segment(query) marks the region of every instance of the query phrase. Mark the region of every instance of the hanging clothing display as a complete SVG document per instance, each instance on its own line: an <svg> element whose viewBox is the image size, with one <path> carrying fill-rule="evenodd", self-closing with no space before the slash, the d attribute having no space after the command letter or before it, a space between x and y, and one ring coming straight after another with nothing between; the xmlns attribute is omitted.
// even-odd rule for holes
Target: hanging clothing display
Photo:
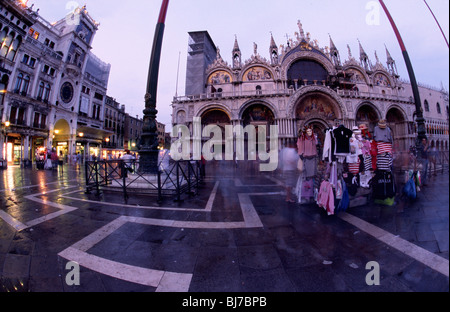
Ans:
<svg viewBox="0 0 450 312"><path fill-rule="evenodd" d="M349 172L355 175L359 174L360 170L360 162L359 158L357 158L357 162L351 163L348 164L348 168Z"/></svg>
<svg viewBox="0 0 450 312"><path fill-rule="evenodd" d="M395 201L396 189L392 171L393 167L393 136L385 121L379 121L376 133L372 136L365 125L358 127L353 127L353 131L342 125L336 128L325 130L325 137L322 156L320 154L321 164L326 163L326 172L319 177L316 173L314 196L317 205L325 210L329 216L346 210L353 205L358 206L363 205L369 198L387 205ZM307 156L302 158L306 160Z"/></svg>
<svg viewBox="0 0 450 312"><path fill-rule="evenodd" d="M393 150L392 143L386 142L377 142L377 154L381 154L388 153L392 154Z"/></svg>
<svg viewBox="0 0 450 312"><path fill-rule="evenodd" d="M364 169L365 172L373 170L372 161L372 157L369 153L369 155L363 155Z"/></svg>
<svg viewBox="0 0 450 312"><path fill-rule="evenodd" d="M375 128L374 131L373 135L373 139L378 142L382 142L393 143L393 139L391 130L387 125L385 120L381 120Z"/></svg>
<svg viewBox="0 0 450 312"><path fill-rule="evenodd" d="M367 171L363 173L360 173L359 176L360 186L364 188L370 188L370 184L373 176L371 171Z"/></svg>
<svg viewBox="0 0 450 312"><path fill-rule="evenodd" d="M316 135L313 135L309 136L305 134L298 138L297 144L298 154L299 156L308 157L317 156L317 140L315 136Z"/></svg>
<svg viewBox="0 0 450 312"><path fill-rule="evenodd" d="M394 178L392 173L387 171L377 170L374 177L372 181L373 197L375 199L386 200L384 199L395 197L396 192Z"/></svg>
<svg viewBox="0 0 450 312"><path fill-rule="evenodd" d="M393 163L393 159L392 155L388 153L384 153L384 154L377 155L377 169L380 170L387 171L391 171Z"/></svg>
<svg viewBox="0 0 450 312"><path fill-rule="evenodd" d="M330 182L326 181L323 181L320 186L320 189L318 194L317 203L320 207L324 208L327 211L328 215L333 215L334 213L335 206L334 201L335 199L332 186Z"/></svg>
<svg viewBox="0 0 450 312"><path fill-rule="evenodd" d="M315 176L317 171L317 140L315 135L313 134L312 129L308 129L306 132L301 134L297 141L297 148L299 157L303 160L303 173L304 177L309 178Z"/></svg>
<svg viewBox="0 0 450 312"><path fill-rule="evenodd" d="M303 172L305 177L308 178L313 177L316 175L317 169L317 158L314 156L310 157L304 157L303 160Z"/></svg>
<svg viewBox="0 0 450 312"><path fill-rule="evenodd" d="M335 154L334 155L335 149L335 140L333 132L334 129L327 129L325 133L325 137L323 149L323 155L322 159L328 162L333 162L337 160Z"/></svg>
<svg viewBox="0 0 450 312"><path fill-rule="evenodd" d="M350 152L350 138L352 137L353 133L351 130L342 125L339 126L339 127L333 130L333 135L335 139L335 155L338 156L346 156L351 153Z"/></svg>

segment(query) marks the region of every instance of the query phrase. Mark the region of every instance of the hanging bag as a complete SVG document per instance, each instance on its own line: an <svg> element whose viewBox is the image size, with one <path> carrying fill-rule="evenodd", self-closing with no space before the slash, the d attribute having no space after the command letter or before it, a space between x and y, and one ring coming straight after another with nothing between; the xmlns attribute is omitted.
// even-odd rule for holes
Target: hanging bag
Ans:
<svg viewBox="0 0 450 312"><path fill-rule="evenodd" d="M339 203L336 211L339 212L344 212L349 208L350 202L349 194L348 189L344 180L341 180L342 188L342 197Z"/></svg>
<svg viewBox="0 0 450 312"><path fill-rule="evenodd" d="M405 185L403 189L403 194L409 198L410 199L415 199L417 196L416 188L416 184L413 176Z"/></svg>

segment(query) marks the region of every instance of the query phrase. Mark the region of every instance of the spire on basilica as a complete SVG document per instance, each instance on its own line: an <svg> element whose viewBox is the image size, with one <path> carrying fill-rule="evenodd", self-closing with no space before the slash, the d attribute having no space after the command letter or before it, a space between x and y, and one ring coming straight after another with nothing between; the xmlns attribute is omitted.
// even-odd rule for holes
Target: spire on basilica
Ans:
<svg viewBox="0 0 450 312"><path fill-rule="evenodd" d="M389 71L392 75L398 75L398 74L395 61L390 54L389 50L387 48L385 44L387 60L387 67Z"/></svg>
<svg viewBox="0 0 450 312"><path fill-rule="evenodd" d="M271 34L271 41L269 50L271 57L271 64L274 65L278 65L278 59L279 53L277 45L274 40L272 33Z"/></svg>
<svg viewBox="0 0 450 312"><path fill-rule="evenodd" d="M358 39L360 51L360 60L361 66L365 68L366 71L370 71L371 69L370 62L367 54L364 50L359 39Z"/></svg>
<svg viewBox="0 0 450 312"><path fill-rule="evenodd" d="M241 68L242 61L241 57L241 53L236 34L235 36L235 40L234 47L232 53L233 65L233 69L237 69Z"/></svg>
<svg viewBox="0 0 450 312"><path fill-rule="evenodd" d="M330 41L330 56L332 61L335 66L341 66L341 62L339 52L334 43L331 37L331 35L329 35Z"/></svg>

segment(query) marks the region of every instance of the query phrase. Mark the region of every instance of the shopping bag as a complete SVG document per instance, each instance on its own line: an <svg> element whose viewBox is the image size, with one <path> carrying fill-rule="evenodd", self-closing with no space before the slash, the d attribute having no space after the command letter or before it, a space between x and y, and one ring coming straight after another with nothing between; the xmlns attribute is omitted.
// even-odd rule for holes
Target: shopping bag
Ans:
<svg viewBox="0 0 450 312"><path fill-rule="evenodd" d="M405 185L403 189L403 194L405 194L408 198L413 199L415 199L417 196L416 185L414 179L415 178L411 178Z"/></svg>

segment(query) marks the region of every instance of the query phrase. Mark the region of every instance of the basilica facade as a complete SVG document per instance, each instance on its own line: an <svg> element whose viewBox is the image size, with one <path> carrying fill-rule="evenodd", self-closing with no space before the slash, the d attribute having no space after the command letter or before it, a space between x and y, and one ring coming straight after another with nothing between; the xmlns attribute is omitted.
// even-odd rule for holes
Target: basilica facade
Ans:
<svg viewBox="0 0 450 312"><path fill-rule="evenodd" d="M237 37L231 52L232 64L225 62L207 31L189 32L189 38L185 96L174 97L173 104L173 125L186 125L192 132L194 117L200 117L203 126L213 124L223 128L227 125L277 125L279 129L279 147L285 146L290 142L295 142L299 131L306 126L312 127L319 139L319 143L323 141L325 130L338 125L343 125L350 129L365 123L371 132L380 120L386 120L393 133L396 151L406 151L414 143L417 136L417 129L415 121L416 109L410 84L398 75L396 64L386 47L386 61L382 62L377 54L374 55L375 61L371 60L360 42L356 57L348 46L348 59L343 60L331 37L329 47L320 48L316 40L312 40L310 34L305 32L299 20L295 39L290 39L286 45L277 46L272 35L267 59L259 54L258 47L254 43L254 53L246 61L242 57ZM438 88L419 86L428 139L441 150L448 150L449 140L448 103L448 92Z"/></svg>

